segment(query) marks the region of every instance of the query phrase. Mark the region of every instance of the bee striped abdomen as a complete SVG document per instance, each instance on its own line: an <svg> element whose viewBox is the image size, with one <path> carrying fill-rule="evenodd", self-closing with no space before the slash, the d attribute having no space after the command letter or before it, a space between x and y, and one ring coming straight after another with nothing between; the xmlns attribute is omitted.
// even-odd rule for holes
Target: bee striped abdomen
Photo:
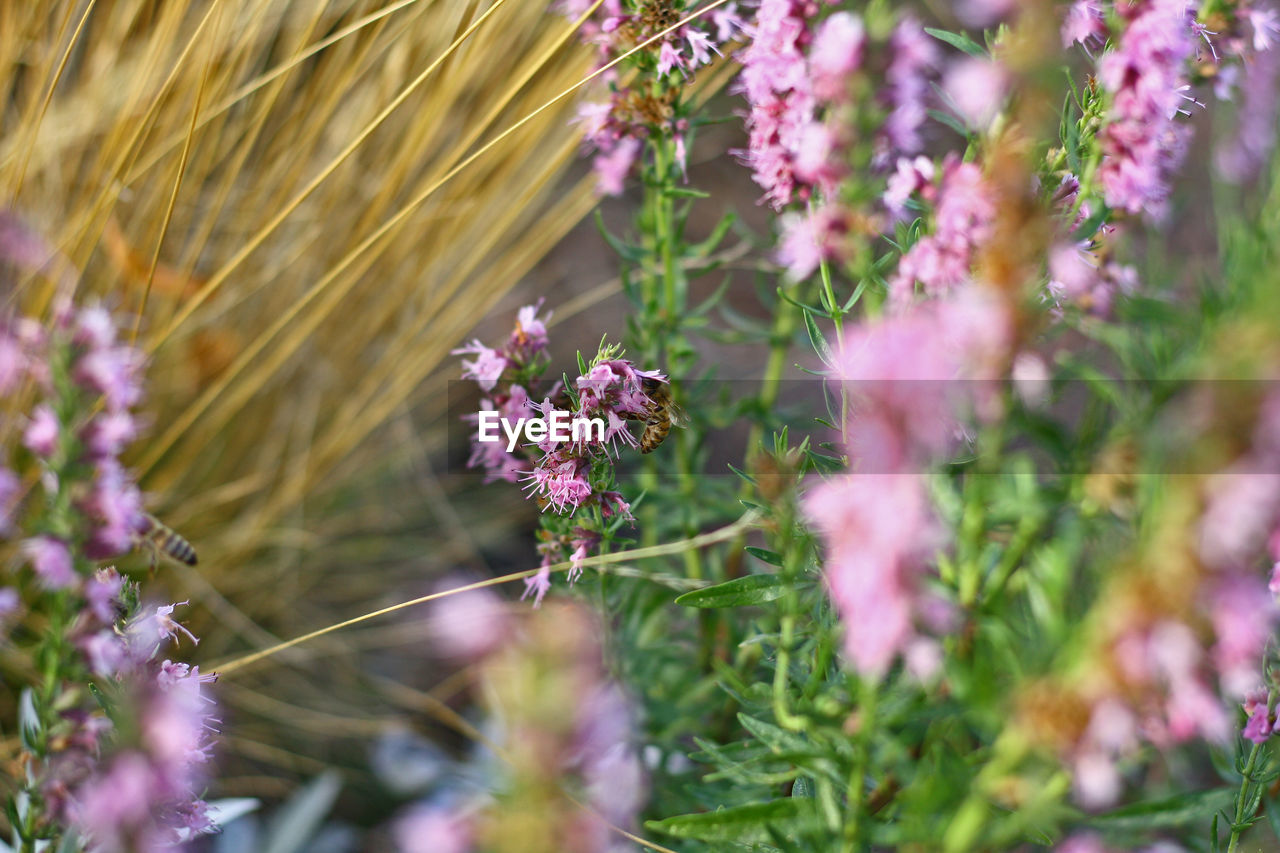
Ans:
<svg viewBox="0 0 1280 853"><path fill-rule="evenodd" d="M197 554L192 545L184 538L149 514L144 513L139 532L142 538L148 540L158 550L174 560L190 566L197 566Z"/></svg>

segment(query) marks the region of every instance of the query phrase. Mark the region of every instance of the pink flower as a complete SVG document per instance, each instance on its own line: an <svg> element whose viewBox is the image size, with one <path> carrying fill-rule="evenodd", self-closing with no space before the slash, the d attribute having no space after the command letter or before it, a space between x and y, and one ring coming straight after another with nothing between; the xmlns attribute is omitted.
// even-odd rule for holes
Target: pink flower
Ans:
<svg viewBox="0 0 1280 853"><path fill-rule="evenodd" d="M568 582L571 584L583 573L584 562L588 555L586 541L577 541L575 549L570 556L570 568L567 577Z"/></svg>
<svg viewBox="0 0 1280 853"><path fill-rule="evenodd" d="M889 286L894 303L900 309L911 304L915 296L915 283L923 284L926 296L940 296L967 282L975 250L990 240L991 226L996 214L994 199L978 165L960 162L953 154L943 165L935 217L935 233L923 237L903 256Z"/></svg>
<svg viewBox="0 0 1280 853"><path fill-rule="evenodd" d="M712 21L716 28L716 40L721 43L729 41L735 33L744 30L745 24L737 12L737 3L729 3L716 9L711 13Z"/></svg>
<svg viewBox="0 0 1280 853"><path fill-rule="evenodd" d="M0 322L0 397L8 395L17 389L25 373L27 357L18 339L14 336Z"/></svg>
<svg viewBox="0 0 1280 853"><path fill-rule="evenodd" d="M623 192L625 181L642 147L641 141L633 137L625 137L617 142L616 146L610 151L597 155L592 164L597 178L597 189L602 195L615 196Z"/></svg>
<svg viewBox="0 0 1280 853"><path fill-rule="evenodd" d="M129 408L141 400L142 392L139 377L142 366L141 354L129 347L113 347L90 350L77 360L72 372L73 379L85 389L103 395L109 410L118 410Z"/></svg>
<svg viewBox="0 0 1280 853"><path fill-rule="evenodd" d="M552 549L539 546L543 553L543 559L537 573L524 580L525 590L521 597L522 600L530 595L534 596L534 608L538 607L551 586L550 567L553 563L552 554Z"/></svg>
<svg viewBox="0 0 1280 853"><path fill-rule="evenodd" d="M1098 175L1108 205L1134 214L1145 213L1158 221L1167 209L1169 176L1184 159L1188 130L1174 121L1183 101L1179 92L1185 84L1185 64L1194 52L1193 34L1184 2L1157 2L1142 7L1138 15L1129 22L1116 50L1106 53L1098 63L1098 78L1113 97L1108 123L1100 135L1104 156Z"/></svg>
<svg viewBox="0 0 1280 853"><path fill-rule="evenodd" d="M193 643L198 644L198 639L171 616L177 606L186 605L188 601L172 604L157 606L153 614L137 617L129 626L128 633L136 648L148 657L155 654L163 640L171 639L176 646L179 641L179 633L187 636Z"/></svg>
<svg viewBox="0 0 1280 853"><path fill-rule="evenodd" d="M660 76L669 74L673 68L683 71L685 67L685 61L681 56L678 48L670 41L664 41L660 47L657 65L657 72Z"/></svg>
<svg viewBox="0 0 1280 853"><path fill-rule="evenodd" d="M517 313L516 323L509 342L509 348L524 355L526 359L532 355L545 350L548 343L546 323L551 317L550 311L543 317L538 317L538 312L544 302L540 299L536 304L522 307Z"/></svg>
<svg viewBox="0 0 1280 853"><path fill-rule="evenodd" d="M933 161L925 156L918 156L913 159L905 157L898 158L896 171L888 180L883 200L886 208L895 220L905 220L907 216L907 202L913 194L926 192L932 189L935 172Z"/></svg>
<svg viewBox="0 0 1280 853"><path fill-rule="evenodd" d="M492 391L507 366L507 359L495 350L485 346L474 339L471 343L451 351L453 355L466 354L473 354L477 357L471 361L463 360L463 379L474 379L483 391Z"/></svg>
<svg viewBox="0 0 1280 853"><path fill-rule="evenodd" d="M124 583L123 579L113 567L105 567L97 570L91 580L87 582L84 593L89 609L99 621L105 625L112 625L118 617L120 604L119 599Z"/></svg>
<svg viewBox="0 0 1280 853"><path fill-rule="evenodd" d="M449 811L437 806L421 805L412 809L395 822L393 833L398 853L469 853L473 848L474 831L469 818L462 814Z"/></svg>
<svg viewBox="0 0 1280 853"><path fill-rule="evenodd" d="M24 433L23 443L33 453L48 460L57 449L59 434L59 426L57 418L51 406L46 403L42 403L35 409Z"/></svg>
<svg viewBox="0 0 1280 853"><path fill-rule="evenodd" d="M125 552L133 546L142 516L141 494L124 469L113 458L106 458L98 462L92 490L80 504L81 511L96 524L85 547L87 555L93 558L105 558Z"/></svg>
<svg viewBox="0 0 1280 853"><path fill-rule="evenodd" d="M1069 9L1061 31L1063 46L1067 48L1076 43L1087 45L1099 45L1105 40L1107 33L1106 20L1098 0L1075 0Z"/></svg>
<svg viewBox="0 0 1280 853"><path fill-rule="evenodd" d="M961 117L971 130L983 131L988 128L1003 104L1008 88L1008 73L1000 63L990 60L969 57L962 60L952 66L943 81L943 88Z"/></svg>
<svg viewBox="0 0 1280 853"><path fill-rule="evenodd" d="M821 535L827 550L824 573L833 602L845 629L844 650L859 671L872 677L882 676L897 655L905 649L913 635L912 620L915 578L933 534L921 477L914 475L854 475L841 475L811 490L804 498L804 512Z"/></svg>
<svg viewBox="0 0 1280 853"><path fill-rule="evenodd" d="M1248 717L1247 722L1242 732L1242 736L1258 744L1264 743L1273 732L1274 727L1269 706L1270 692L1265 688L1258 688L1249 692L1246 696L1242 707Z"/></svg>
<svg viewBox="0 0 1280 853"><path fill-rule="evenodd" d="M107 411L93 418L82 432L82 439L91 456L96 458L116 457L136 439L138 431L135 421L127 411Z"/></svg>
<svg viewBox="0 0 1280 853"><path fill-rule="evenodd" d="M712 53L719 55L719 51L709 36L705 33L696 29L688 29L685 34L685 39L689 47L692 59L688 66L692 69L710 62Z"/></svg>
<svg viewBox="0 0 1280 853"><path fill-rule="evenodd" d="M42 585L49 589L62 589L73 585L78 579L70 549L64 541L48 535L41 535L25 541L22 546L23 554L35 572Z"/></svg>
<svg viewBox="0 0 1280 853"><path fill-rule="evenodd" d="M1212 650L1213 660L1220 683L1227 694L1242 695L1259 680L1264 650L1276 620L1276 604L1259 579L1238 574L1225 580L1213 592L1210 605L1212 620L1217 641Z"/></svg>
<svg viewBox="0 0 1280 853"><path fill-rule="evenodd" d="M489 589L477 589L445 596L431 604L430 633L433 639L433 646L446 656L471 661L480 659L499 648L506 639L510 630L508 615L503 601ZM458 577L442 586L442 591L464 585L465 581Z"/></svg>
<svg viewBox="0 0 1280 853"><path fill-rule="evenodd" d="M850 13L841 11L833 14L823 21L814 38L809 54L809 62L813 91L818 99L829 102L840 102L848 96L848 77L860 67L866 37L862 19Z"/></svg>

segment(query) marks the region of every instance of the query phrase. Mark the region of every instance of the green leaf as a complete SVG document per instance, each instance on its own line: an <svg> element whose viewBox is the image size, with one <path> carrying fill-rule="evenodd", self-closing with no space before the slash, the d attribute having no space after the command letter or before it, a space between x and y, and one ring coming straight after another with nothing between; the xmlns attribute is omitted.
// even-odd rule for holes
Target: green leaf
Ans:
<svg viewBox="0 0 1280 853"><path fill-rule="evenodd" d="M708 841L748 843L761 843L769 840L767 826L793 822L813 815L812 801L793 797L762 803L757 803L720 809L714 812L684 815L646 822L648 829L677 837Z"/></svg>
<svg viewBox="0 0 1280 853"><path fill-rule="evenodd" d="M746 546L744 550L748 553L768 564L779 567L783 566L783 558L777 553L773 551L753 546Z"/></svg>
<svg viewBox="0 0 1280 853"><path fill-rule="evenodd" d="M935 109L928 109L927 114L936 121L951 129L964 138L968 138L970 134L968 128L963 124L959 118L945 112Z"/></svg>
<svg viewBox="0 0 1280 853"><path fill-rule="evenodd" d="M834 366L836 362L834 355L821 333L818 329L811 313L807 309L804 313L805 325L813 347L823 362L829 366Z"/></svg>
<svg viewBox="0 0 1280 853"><path fill-rule="evenodd" d="M1111 831L1126 831L1135 832L1180 826L1200 820L1217 811L1230 806L1237 792L1227 789L1211 789L1213 790L1181 794L1160 800L1131 805L1094 817L1089 823L1093 826Z"/></svg>
<svg viewBox="0 0 1280 853"><path fill-rule="evenodd" d="M20 739L24 748L29 751L35 751L42 725L35 704L34 692L28 687L23 689L19 699L18 719Z"/></svg>
<svg viewBox="0 0 1280 853"><path fill-rule="evenodd" d="M666 190L664 194L674 198L693 198L698 199L711 197L709 193L703 191L690 188L671 187Z"/></svg>
<svg viewBox="0 0 1280 853"><path fill-rule="evenodd" d="M684 606L702 608L721 608L753 605L775 600L785 592L785 585L776 575L754 574L738 578L719 584L685 593L675 599L675 603Z"/></svg>
<svg viewBox="0 0 1280 853"><path fill-rule="evenodd" d="M986 51L971 39L964 35L940 29L925 27L925 32L931 36L958 49L971 56L981 58L986 57Z"/></svg>

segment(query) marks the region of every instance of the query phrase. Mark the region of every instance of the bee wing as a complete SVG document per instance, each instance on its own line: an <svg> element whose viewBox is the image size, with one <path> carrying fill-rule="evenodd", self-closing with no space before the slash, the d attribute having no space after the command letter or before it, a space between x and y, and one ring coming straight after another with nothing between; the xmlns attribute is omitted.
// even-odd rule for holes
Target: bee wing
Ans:
<svg viewBox="0 0 1280 853"><path fill-rule="evenodd" d="M690 418L687 412L677 404L672 402L667 405L667 410L672 426L682 428L687 427L690 422Z"/></svg>

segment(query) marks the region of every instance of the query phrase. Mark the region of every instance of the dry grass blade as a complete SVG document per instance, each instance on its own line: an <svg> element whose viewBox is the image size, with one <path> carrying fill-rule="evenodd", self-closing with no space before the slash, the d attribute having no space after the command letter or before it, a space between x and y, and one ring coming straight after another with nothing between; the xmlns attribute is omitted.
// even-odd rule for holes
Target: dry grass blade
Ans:
<svg viewBox="0 0 1280 853"><path fill-rule="evenodd" d="M480 581L405 601L348 619L230 661L215 665L212 669L222 676L227 676L284 651L354 625L398 611L469 591L496 586L527 578L539 573L540 569L530 569ZM756 523L755 511L749 511L736 521L717 530L679 541L587 557L578 565L599 568L617 563L679 554L730 540ZM567 560L549 566L551 573L567 572L573 564Z"/></svg>

